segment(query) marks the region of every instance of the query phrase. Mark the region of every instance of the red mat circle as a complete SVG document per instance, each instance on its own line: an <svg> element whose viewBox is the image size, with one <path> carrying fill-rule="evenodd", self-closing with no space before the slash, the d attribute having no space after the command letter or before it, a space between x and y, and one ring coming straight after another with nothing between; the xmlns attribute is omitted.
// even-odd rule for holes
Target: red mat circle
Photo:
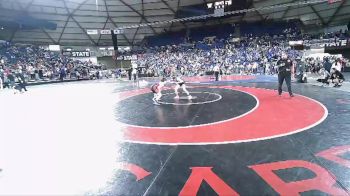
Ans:
<svg viewBox="0 0 350 196"><path fill-rule="evenodd" d="M297 94L293 99L286 96L278 97L277 92L273 90L247 87L221 86L208 88L222 88L241 91L248 93L258 98L259 102L259 106L252 112L247 115L237 118L231 119L216 123L202 125L183 127L169 127L165 128L147 127L143 127L123 124L121 123L120 127L123 134L123 141L138 143L143 143L169 145L197 145L214 144L235 143L248 142L269 139L289 135L303 131L315 126L322 122L327 117L328 112L325 106L317 101ZM142 89L120 93L121 100L140 94L148 93L150 89Z"/></svg>

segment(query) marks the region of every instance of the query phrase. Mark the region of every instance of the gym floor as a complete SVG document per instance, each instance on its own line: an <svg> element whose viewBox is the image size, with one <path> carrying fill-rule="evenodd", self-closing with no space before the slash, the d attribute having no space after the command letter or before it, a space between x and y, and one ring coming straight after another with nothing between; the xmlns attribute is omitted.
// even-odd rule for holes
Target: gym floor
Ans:
<svg viewBox="0 0 350 196"><path fill-rule="evenodd" d="M152 104L152 94L149 88L155 79L136 82L109 80L54 84L29 87L29 92L15 95L9 91L0 92L0 135L0 195L36 194L55 195L67 194L140 195L289 195L297 194L308 195L348 195L350 191L350 92L304 84L293 83L292 87L296 97L290 98L287 92L280 97L275 90L277 86L276 78L263 76L232 76L223 78L223 81L215 82L210 78L186 78L188 89L194 98L189 99L183 94L176 101L172 84L167 84L159 106Z"/></svg>

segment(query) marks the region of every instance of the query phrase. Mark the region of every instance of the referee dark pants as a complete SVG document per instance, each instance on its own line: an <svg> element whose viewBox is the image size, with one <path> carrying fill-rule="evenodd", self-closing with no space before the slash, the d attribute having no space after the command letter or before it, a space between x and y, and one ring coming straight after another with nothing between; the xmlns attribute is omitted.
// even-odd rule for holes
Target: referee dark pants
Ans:
<svg viewBox="0 0 350 196"><path fill-rule="evenodd" d="M219 72L214 72L216 80L217 82L219 79Z"/></svg>
<svg viewBox="0 0 350 196"><path fill-rule="evenodd" d="M291 72L285 71L283 71L278 74L278 92L280 96L282 93L282 86L285 79L287 85L288 91L290 96L294 96L293 95L291 87Z"/></svg>

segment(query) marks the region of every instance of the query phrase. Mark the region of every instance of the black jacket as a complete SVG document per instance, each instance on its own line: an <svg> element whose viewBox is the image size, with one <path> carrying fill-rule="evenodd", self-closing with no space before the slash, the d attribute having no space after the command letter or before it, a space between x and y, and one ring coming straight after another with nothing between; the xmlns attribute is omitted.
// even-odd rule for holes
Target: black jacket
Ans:
<svg viewBox="0 0 350 196"><path fill-rule="evenodd" d="M282 59L277 62L278 67L278 71L281 72L291 72L292 65L292 61L289 59Z"/></svg>

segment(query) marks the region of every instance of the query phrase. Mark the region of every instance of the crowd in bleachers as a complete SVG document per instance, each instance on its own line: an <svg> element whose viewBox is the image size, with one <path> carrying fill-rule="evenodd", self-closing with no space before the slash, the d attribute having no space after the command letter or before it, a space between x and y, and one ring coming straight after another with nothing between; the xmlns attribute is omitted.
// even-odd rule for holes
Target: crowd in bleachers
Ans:
<svg viewBox="0 0 350 196"><path fill-rule="evenodd" d="M222 74L268 74L272 75L277 73L277 67L276 63L279 59L282 53L286 53L295 65L301 62L304 66L306 72L319 73L325 63L325 59L309 58L304 58L302 51L293 49L289 44L289 41L303 40L307 42L311 40L318 40L327 39L336 42L339 40L350 39L349 32L338 32L314 35L302 34L293 23L269 24L268 25L256 24L252 26L241 26L241 37L237 38L231 34L234 27L226 25L222 27L206 28L213 29L209 32L201 32L206 30L202 29L193 30L191 37L177 37L176 33L172 33L167 36L159 37L152 40L159 44L162 40L168 46L149 46L141 50L130 52L137 55L138 59L133 63L142 68L142 72L148 76L158 76L175 72L190 76L204 75L208 72L212 72L214 67L218 65ZM8 84L13 84L12 80L20 80L21 77L28 81L77 79L84 78L99 78L104 74L100 67L89 61L85 62L74 60L57 52L51 52L37 46L29 45L13 44L6 42L0 44L0 74L1 82ZM327 58L331 64L341 64L343 68L349 61L343 59ZM182 32L178 35L184 36L188 36L188 33ZM119 69L114 75L121 75Z"/></svg>
<svg viewBox="0 0 350 196"><path fill-rule="evenodd" d="M11 87L15 83L12 81L17 81L23 75L26 82L33 82L53 80L81 79L85 78L100 77L101 73L102 73L101 66L95 64L90 61L84 61L74 60L69 57L61 55L60 52L54 52L46 50L38 46L25 44L12 44L8 42L4 42L0 44L0 78L3 85Z"/></svg>
<svg viewBox="0 0 350 196"><path fill-rule="evenodd" d="M303 51L295 50L289 45L289 41L302 40L309 40L317 38L324 38L324 37L337 39L350 37L348 32L338 32L330 34L320 34L316 36L307 35L303 35L291 28L283 30L280 35L262 35L258 36L253 34L249 34L239 39L235 39L231 36L226 39L216 39L206 40L189 44L183 44L149 48L139 54L137 64L142 67L146 67L149 75L160 75L168 73L173 66L183 74L188 75L203 75L207 72L212 71L215 66L219 65L223 73L230 74L234 73L239 74L275 74L277 70L276 64L282 53L287 53L289 58L296 64L301 62L305 64L308 71L315 72L319 71L323 64L320 59L307 58L303 58ZM337 59L331 58L332 63ZM344 61L344 65L348 61Z"/></svg>
<svg viewBox="0 0 350 196"><path fill-rule="evenodd" d="M179 46L173 46L162 48L141 54L138 57L138 66L147 67L153 72L159 75L162 71L167 69L172 66L182 70L187 75L200 75L212 70L214 66L218 64L223 69L228 73L254 73L261 72L263 67L268 69L273 73L274 71L272 62L277 61L279 54L286 51L291 57L296 58L301 55L300 52L293 50L285 45L284 41L277 39L273 40L271 37L254 38L250 37L242 40L238 43L227 43L220 47L206 50L196 47L190 48L186 48Z"/></svg>

